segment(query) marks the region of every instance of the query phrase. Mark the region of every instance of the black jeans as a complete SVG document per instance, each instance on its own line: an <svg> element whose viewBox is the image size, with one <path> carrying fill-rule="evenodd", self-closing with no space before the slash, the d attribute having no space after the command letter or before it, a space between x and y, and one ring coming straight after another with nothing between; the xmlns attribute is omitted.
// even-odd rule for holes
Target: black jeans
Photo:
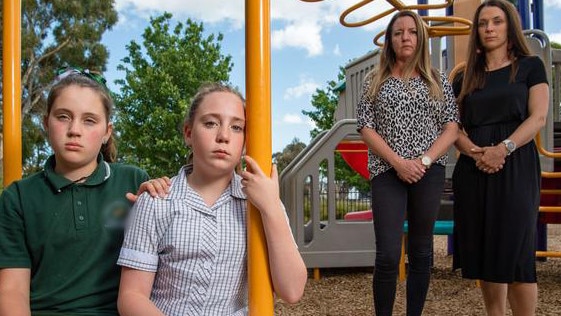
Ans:
<svg viewBox="0 0 561 316"><path fill-rule="evenodd" d="M401 239L403 232L403 224L407 212L408 228L408 260L409 264L407 278L407 316L421 315L429 286L433 252L433 228L440 206L440 200L444 185L445 168L440 165L433 165L425 174L421 180L414 184L408 184L399 179L395 170L391 169L384 173L375 177L371 182L373 219L376 239L376 254L373 281L374 304L376 315L383 316L391 316L395 298L399 263L401 252Z"/></svg>

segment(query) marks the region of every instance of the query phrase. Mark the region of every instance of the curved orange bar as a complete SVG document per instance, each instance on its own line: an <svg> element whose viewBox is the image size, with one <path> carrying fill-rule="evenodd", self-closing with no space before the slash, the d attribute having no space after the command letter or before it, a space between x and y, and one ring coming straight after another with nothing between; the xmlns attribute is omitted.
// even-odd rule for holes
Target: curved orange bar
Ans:
<svg viewBox="0 0 561 316"><path fill-rule="evenodd" d="M345 26L350 27L357 27L366 25L374 22L398 10L398 6L397 8L394 4L394 8L387 10L368 19L362 21L356 22L348 22L344 19L353 12L361 8L369 3L375 0L363 0L358 3L350 7L341 14L340 19L340 23Z"/></svg>
<svg viewBox="0 0 561 316"><path fill-rule="evenodd" d="M438 4L428 4L406 5L398 0L385 0L394 7L385 11L375 16L362 21L356 22L350 22L346 21L346 17L355 11L374 1L375 0L363 0L350 7L341 14L340 20L341 24L348 27L352 27L363 26L370 23L374 22L379 19L384 17L391 13L396 11L411 10L428 10L445 8L453 4L453 0L445 0L445 2Z"/></svg>
<svg viewBox="0 0 561 316"><path fill-rule="evenodd" d="M374 22L382 18L387 16L396 11L411 10L429 10L446 8L453 4L454 0L445 0L441 3L437 4L428 4L406 5L399 0L385 0L393 7L371 17L357 22L348 22L347 17L354 12L375 1L376 0L361 0L344 11L340 16L340 23L345 26L350 27L360 27ZM469 34L472 24L469 20L459 17L450 16L440 17L434 17L426 16L422 18L425 22L432 21L438 21L452 23L459 23L463 25L445 26L430 26L427 22L426 26L428 31L429 37L440 37L450 35L465 35ZM383 36L384 30L374 37L373 43L382 48L383 44L379 39ZM299 0L303 2L320 2L324 0Z"/></svg>
<svg viewBox="0 0 561 316"><path fill-rule="evenodd" d="M554 158L561 158L561 153L557 153L551 152L545 149L541 144L541 133L538 133L535 138L536 147L537 147L539 153L547 157Z"/></svg>
<svg viewBox="0 0 561 316"><path fill-rule="evenodd" d="M425 24L429 37L439 37L451 35L468 35L470 31L472 25L471 21L464 18L459 17L447 16L435 17L426 16L422 17L423 21L428 22L434 21L439 22L457 23L464 24L461 26L443 26L441 25L431 26L427 23ZM373 39L373 43L381 47L383 46L383 42L379 40L384 36L385 30L381 30Z"/></svg>

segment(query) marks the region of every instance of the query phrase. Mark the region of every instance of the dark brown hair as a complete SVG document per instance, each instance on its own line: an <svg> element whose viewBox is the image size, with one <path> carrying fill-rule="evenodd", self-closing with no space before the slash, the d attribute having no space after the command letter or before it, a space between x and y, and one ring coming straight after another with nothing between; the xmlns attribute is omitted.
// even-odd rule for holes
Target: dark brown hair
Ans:
<svg viewBox="0 0 561 316"><path fill-rule="evenodd" d="M110 93L105 86L86 76L79 74L71 74L56 82L51 89L47 98L47 105L45 119L49 115L56 100L59 97L63 90L71 86L77 86L91 89L98 93L102 101L104 107L106 120L109 123L113 113L114 105ZM102 145L100 151L105 161L110 162L115 162L117 157L117 149L115 144L115 140L112 134L106 143Z"/></svg>
<svg viewBox="0 0 561 316"><path fill-rule="evenodd" d="M503 0L487 0L478 7L474 15L472 27L469 39L469 43L466 65L463 75L464 80L462 84L461 91L458 97L458 103L461 109L464 100L467 95L471 94L474 90L483 88L485 82L486 62L486 58L485 50L479 38L478 24L481 11L486 7L496 7L502 10L505 14L506 21L507 25L508 57L511 62L511 70L510 82L514 81L518 68L518 58L524 56L529 56L531 53L523 33L519 15L514 5L507 1Z"/></svg>

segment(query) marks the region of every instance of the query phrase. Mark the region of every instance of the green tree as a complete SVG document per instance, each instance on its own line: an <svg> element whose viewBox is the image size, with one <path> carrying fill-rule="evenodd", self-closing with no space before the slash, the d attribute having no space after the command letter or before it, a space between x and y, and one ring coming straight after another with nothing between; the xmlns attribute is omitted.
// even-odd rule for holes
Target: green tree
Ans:
<svg viewBox="0 0 561 316"><path fill-rule="evenodd" d="M291 143L286 146L282 151L283 152L278 152L273 154L273 162L277 164L277 169L279 174L284 170L289 163L293 161L296 156L307 146L297 138L294 138Z"/></svg>
<svg viewBox="0 0 561 316"><path fill-rule="evenodd" d="M185 163L187 152L182 134L183 119L191 99L200 85L205 82L218 81L225 82L229 80L229 74L232 68L231 56L222 56L220 43L223 38L222 34L203 36L203 25L187 20L185 24L179 23L174 27L170 27L171 13L165 13L159 17L151 18L150 25L144 30L142 46L132 40L127 46L128 54L117 69L126 72L125 79L116 82L120 87L120 95L116 97L117 114L116 128L119 138L119 155L122 161L144 168L153 177L174 175L180 166Z"/></svg>
<svg viewBox="0 0 561 316"><path fill-rule="evenodd" d="M323 131L328 130L335 124L334 114L338 104L338 95L335 89L338 84L338 82L345 79L344 68L340 67L337 81L328 81L326 89L317 89L312 96L312 106L316 109L312 111L303 111L301 112L315 122L316 127L310 131L310 136L313 138ZM340 191L346 192L352 187L358 188L359 192L366 193L369 189L369 184L367 180L363 178L345 162L339 153L336 153L335 160L335 181Z"/></svg>
<svg viewBox="0 0 561 316"><path fill-rule="evenodd" d="M46 94L54 77L57 68L67 65L74 65L99 71L105 71L108 54L107 48L100 43L103 34L117 22L117 13L114 8L114 0L22 0L22 26L21 30L22 46L21 54L22 80L22 111L23 157L24 173L31 173L40 168L50 151L43 134L41 125L45 102ZM4 47L3 40L0 36L0 47ZM4 15L2 6L0 6L0 15Z"/></svg>
<svg viewBox="0 0 561 316"><path fill-rule="evenodd" d="M338 75L337 81L331 81L327 82L327 87L324 89L316 89L316 92L312 96L311 104L316 109L312 111L306 111L304 110L301 112L315 122L315 128L310 131L311 138L315 138L320 132L330 129L335 123L334 114L338 104L338 95L334 90L338 83L340 81L345 79L344 68L340 67L340 71Z"/></svg>

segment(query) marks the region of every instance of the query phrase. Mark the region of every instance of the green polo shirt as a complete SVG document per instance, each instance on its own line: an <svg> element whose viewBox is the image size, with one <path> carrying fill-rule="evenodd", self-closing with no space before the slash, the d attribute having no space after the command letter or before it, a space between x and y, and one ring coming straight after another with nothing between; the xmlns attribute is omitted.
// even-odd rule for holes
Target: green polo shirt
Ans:
<svg viewBox="0 0 561 316"><path fill-rule="evenodd" d="M55 157L49 158L43 171L16 182L7 187L0 197L0 268L31 268L30 302L33 315L117 315L116 302L121 268L116 265L123 238L124 220L131 205L125 197L126 192L136 192L141 183L149 179L147 173L136 167L120 164L108 164L99 156L97 169L84 183L76 184L54 172Z"/></svg>

